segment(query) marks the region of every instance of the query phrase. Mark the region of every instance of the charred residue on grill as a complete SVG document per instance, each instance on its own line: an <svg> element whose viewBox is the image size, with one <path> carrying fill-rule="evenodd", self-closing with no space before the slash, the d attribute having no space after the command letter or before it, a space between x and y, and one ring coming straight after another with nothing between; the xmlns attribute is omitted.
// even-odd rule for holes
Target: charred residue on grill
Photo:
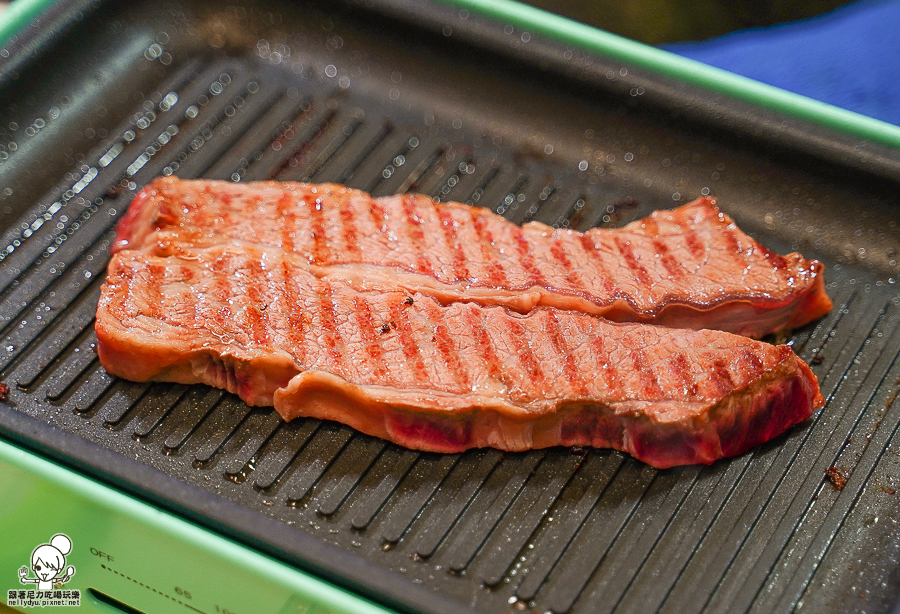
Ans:
<svg viewBox="0 0 900 614"><path fill-rule="evenodd" d="M607 205L604 213L600 219L600 223L604 225L613 225L618 226L624 218L626 209L634 209L640 206L640 201L631 196L624 196Z"/></svg>
<svg viewBox="0 0 900 614"><path fill-rule="evenodd" d="M900 379L894 382L894 387L897 387L893 393L886 402L885 407L885 411L890 409L900 393Z"/></svg>
<svg viewBox="0 0 900 614"><path fill-rule="evenodd" d="M832 484L833 490L841 490L846 486L847 480L846 470L845 470L832 466L825 470L826 479Z"/></svg>

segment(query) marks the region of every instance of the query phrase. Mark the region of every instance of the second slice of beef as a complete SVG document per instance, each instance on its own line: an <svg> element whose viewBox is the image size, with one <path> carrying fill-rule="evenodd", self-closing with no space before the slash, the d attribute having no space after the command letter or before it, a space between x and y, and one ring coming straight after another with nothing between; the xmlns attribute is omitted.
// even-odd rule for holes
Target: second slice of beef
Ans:
<svg viewBox="0 0 900 614"><path fill-rule="evenodd" d="M539 307L524 315L502 308L461 302L443 306L423 293L359 291L343 283L315 277L295 256L280 249L233 245L194 250L184 257L124 251L114 256L99 304L96 325L100 360L109 373L134 380L210 384L236 393L251 405L273 405L287 421L302 415L340 421L364 432L422 451L456 452L485 445L512 451L566 444L616 448L656 467L710 462L741 453L806 419L823 402L813 373L791 350L723 332L681 330L637 324L618 324L578 312Z"/></svg>
<svg viewBox="0 0 900 614"><path fill-rule="evenodd" d="M833 306L824 289L822 265L795 253L782 257L766 249L736 227L717 207L713 198L703 198L671 211L661 211L619 229L595 229L582 233L533 222L519 227L485 209L453 203L436 203L426 196L408 195L378 198L341 186L267 182L242 184L214 181L185 181L170 177L156 179L136 197L119 228L115 249L141 249L157 255L179 254L192 249L228 244L276 247L301 257L307 270L320 277L346 283L359 290L403 290L428 294L444 304L460 301L506 306L524 314L537 305L596 314L615 321L642 322L685 328L712 328L756 337L801 326L822 316Z"/></svg>

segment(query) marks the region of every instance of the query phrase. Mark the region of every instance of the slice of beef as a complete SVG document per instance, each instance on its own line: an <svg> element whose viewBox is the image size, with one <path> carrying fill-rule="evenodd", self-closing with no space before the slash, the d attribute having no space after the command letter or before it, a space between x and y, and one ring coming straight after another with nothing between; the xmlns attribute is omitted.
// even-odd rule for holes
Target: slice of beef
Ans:
<svg viewBox="0 0 900 614"><path fill-rule="evenodd" d="M611 320L652 323L682 328L712 328L755 337L800 326L823 316L833 306L825 291L822 265L794 253L783 257L771 252L738 229L717 207L714 199L703 198L671 211L661 211L619 229L556 230L535 221L519 227L484 209L453 203L436 203L424 196L410 195L374 199L365 193L332 184L266 183L237 184L212 181L183 181L172 177L157 179L137 196L119 227L115 249L145 249L157 255L179 254L185 250L224 244L248 244L275 247L303 257L308 269L319 277L344 282L359 290L402 290L429 294L445 305L458 300L505 306L525 314L537 304L598 315Z"/></svg>
<svg viewBox="0 0 900 614"><path fill-rule="evenodd" d="M613 447L657 467L710 462L741 453L806 419L823 402L814 374L788 347L770 345L720 331L692 331L637 324L619 324L575 311L538 307L525 316L504 308L459 302L444 306L423 293L365 292L310 274L301 261L279 249L244 246L216 246L180 256L160 257L126 250L113 257L95 321L101 362L110 373L130 379L210 384L236 393L250 405L273 405L286 420L306 416L340 421L364 432L416 449L451 453L485 445L511 451L562 445Z"/></svg>

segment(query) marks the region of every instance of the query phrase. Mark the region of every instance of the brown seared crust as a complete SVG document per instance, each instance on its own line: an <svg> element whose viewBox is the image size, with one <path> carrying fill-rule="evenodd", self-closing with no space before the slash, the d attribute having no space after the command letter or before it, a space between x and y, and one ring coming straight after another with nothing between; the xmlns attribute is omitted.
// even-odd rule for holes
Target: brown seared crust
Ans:
<svg viewBox="0 0 900 614"><path fill-rule="evenodd" d="M695 331L616 323L575 312L540 307L525 316L500 308L461 303L443 306L426 295L401 292L364 292L314 276L279 249L218 247L193 251L189 257L155 257L126 250L114 255L98 309L97 330L101 363L112 373L133 379L207 383L236 393L253 405L273 405L287 420L304 415L333 419L408 447L437 451L454 451L483 446L519 450L556 445L590 445L617 448L657 467L714 460L739 453L805 419L822 401L814 375L790 350L714 330Z"/></svg>
<svg viewBox="0 0 900 614"><path fill-rule="evenodd" d="M682 328L713 328L755 337L804 325L826 314L833 306L824 289L823 266L796 253L781 257L755 242L717 208L715 199L705 197L671 211L658 211L621 229L594 229L586 233L554 229L535 222L518 227L487 210L454 203L436 203L424 196L395 196L375 199L362 192L335 185L267 182L240 184L212 181L183 181L171 177L154 180L136 199L119 229L115 249L145 249L157 255L169 255L220 244L269 246L297 255L314 274L364 290L403 290L429 294L444 304L466 300L485 305L501 305L525 314L537 305L601 315L610 320L651 323Z"/></svg>

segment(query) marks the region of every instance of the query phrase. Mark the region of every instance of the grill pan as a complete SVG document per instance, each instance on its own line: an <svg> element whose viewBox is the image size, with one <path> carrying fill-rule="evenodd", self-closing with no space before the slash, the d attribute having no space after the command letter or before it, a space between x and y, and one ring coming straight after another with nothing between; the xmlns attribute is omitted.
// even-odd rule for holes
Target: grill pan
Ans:
<svg viewBox="0 0 900 614"><path fill-rule="evenodd" d="M898 285L900 154L891 148L721 96L451 5L379 0L340 3L200 2L59 2L42 18L52 26L37 34L22 33L6 47L18 52L0 71L0 376L14 388L0 410L0 437L396 610L414 612L890 612L900 590L900 461L896 439L900 415L900 299ZM818 375L827 404L812 419L749 454L716 464L659 471L612 451L560 448L520 453L480 450L446 456L406 450L333 423L302 419L284 424L272 410L247 407L234 396L207 387L133 383L109 377L96 361L93 319L114 226L135 193L153 177L166 174L243 181L268 178L339 182L380 195L410 191L491 208L517 223L535 219L559 227L615 226L711 192L742 228L779 253L797 250L823 261L834 311L787 340Z"/></svg>

